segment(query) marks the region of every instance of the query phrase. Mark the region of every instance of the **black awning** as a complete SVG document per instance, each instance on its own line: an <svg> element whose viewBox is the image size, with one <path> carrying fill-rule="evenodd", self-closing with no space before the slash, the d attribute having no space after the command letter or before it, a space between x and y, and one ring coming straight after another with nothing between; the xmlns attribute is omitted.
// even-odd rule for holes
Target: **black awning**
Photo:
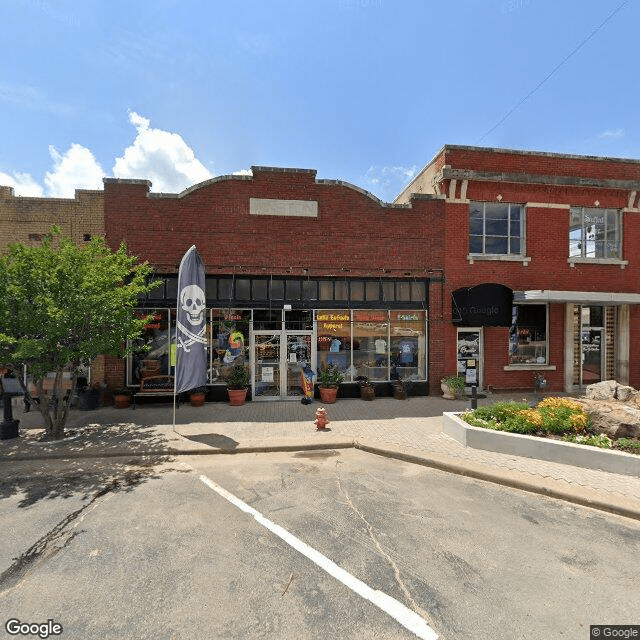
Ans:
<svg viewBox="0 0 640 640"><path fill-rule="evenodd" d="M501 284L488 283L460 289L452 292L452 323L462 326L497 326L510 327L512 323L513 290Z"/></svg>

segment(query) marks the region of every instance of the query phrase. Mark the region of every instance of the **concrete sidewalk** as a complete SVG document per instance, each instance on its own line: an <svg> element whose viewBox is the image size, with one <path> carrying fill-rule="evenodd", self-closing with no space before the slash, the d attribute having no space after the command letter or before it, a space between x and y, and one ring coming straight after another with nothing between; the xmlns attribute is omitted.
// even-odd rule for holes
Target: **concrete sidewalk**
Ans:
<svg viewBox="0 0 640 640"><path fill-rule="evenodd" d="M132 456L165 456L246 453L354 447L368 452L530 491L640 520L640 478L468 448L442 433L442 412L468 409L469 401L450 401L431 396L400 400L381 398L368 402L358 399L339 399L334 405L303 405L298 402L251 402L237 408L224 403L209 403L199 409L184 404L177 409L175 431L172 424L173 413L171 404L138 405L136 409L117 410L111 406L88 412L72 411L67 428L73 435L61 442L40 443L41 418L37 412L14 411L14 418L21 420L21 438L0 442L0 463L23 460L82 457ZM318 432L314 424L316 408L325 406L330 421L328 431ZM525 393L513 396L496 395L480 400L478 404L488 404L500 400L529 400Z"/></svg>

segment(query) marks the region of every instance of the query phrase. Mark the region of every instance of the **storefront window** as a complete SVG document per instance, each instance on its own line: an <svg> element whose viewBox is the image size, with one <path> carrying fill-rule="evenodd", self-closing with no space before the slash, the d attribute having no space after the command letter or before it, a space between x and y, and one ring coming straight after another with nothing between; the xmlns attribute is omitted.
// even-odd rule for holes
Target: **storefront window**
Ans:
<svg viewBox="0 0 640 640"><path fill-rule="evenodd" d="M336 310L318 311L316 315L317 327L317 365L318 371L329 365L334 365L343 373L347 382L352 381L354 377L354 373L351 367L351 315L350 310Z"/></svg>
<svg viewBox="0 0 640 640"><path fill-rule="evenodd" d="M353 364L355 371L355 376L365 376L371 381L389 379L389 313L385 310L353 311Z"/></svg>
<svg viewBox="0 0 640 640"><path fill-rule="evenodd" d="M510 364L514 365L525 364L547 364L547 312L546 305L517 305L513 307L509 349L510 355Z"/></svg>
<svg viewBox="0 0 640 640"><path fill-rule="evenodd" d="M249 364L249 349L250 339L249 331L252 311L239 309L211 309L211 353L209 375L209 382L214 383L223 383L234 364Z"/></svg>
<svg viewBox="0 0 640 640"><path fill-rule="evenodd" d="M140 309L137 313L140 317L151 316L150 320L145 326L141 337L134 341L134 350L127 362L127 383L131 385L139 385L142 380L151 376L164 375L169 375L170 371L169 352L169 309Z"/></svg>
<svg viewBox="0 0 640 640"><path fill-rule="evenodd" d="M426 336L425 311L407 310L409 311L391 311L390 349L390 361L392 373L396 373L400 379L421 380L426 379Z"/></svg>

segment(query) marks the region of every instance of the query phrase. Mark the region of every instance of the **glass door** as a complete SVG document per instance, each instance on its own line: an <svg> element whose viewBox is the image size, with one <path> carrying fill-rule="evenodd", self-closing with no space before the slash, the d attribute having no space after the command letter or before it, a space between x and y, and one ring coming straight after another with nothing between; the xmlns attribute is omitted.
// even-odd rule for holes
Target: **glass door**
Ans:
<svg viewBox="0 0 640 640"><path fill-rule="evenodd" d="M253 360L252 369L253 399L258 400L282 400L301 399L304 395L302 383L302 371L314 361L312 331L254 331L253 336Z"/></svg>
<svg viewBox="0 0 640 640"><path fill-rule="evenodd" d="M312 337L311 332L286 332L286 385L285 394L288 399L301 399L304 395L302 383L303 369L311 366L312 361Z"/></svg>
<svg viewBox="0 0 640 640"><path fill-rule="evenodd" d="M268 400L279 399L281 395L281 346L282 332L276 331L274 332L254 332L253 337L254 344L253 349L253 386L252 397L256 400Z"/></svg>
<svg viewBox="0 0 640 640"><path fill-rule="evenodd" d="M482 375L481 366L483 354L482 353L482 332L481 328L475 328L463 329L459 328L457 331L457 375L465 377L466 386L482 386Z"/></svg>

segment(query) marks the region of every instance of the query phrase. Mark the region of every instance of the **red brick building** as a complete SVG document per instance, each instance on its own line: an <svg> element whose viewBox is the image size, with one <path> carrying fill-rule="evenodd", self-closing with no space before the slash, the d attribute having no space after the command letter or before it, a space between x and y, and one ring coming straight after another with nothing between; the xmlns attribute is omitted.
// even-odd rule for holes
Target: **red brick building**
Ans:
<svg viewBox="0 0 640 640"><path fill-rule="evenodd" d="M150 262L165 283L140 308L155 313L144 340L151 348L110 373L110 382L135 385L148 374L170 371L169 345L174 327L179 259L195 243L207 269L206 306L209 317L209 380L214 396L223 397L225 371L240 358L251 366L253 399L299 398L301 363L309 362L313 370L333 362L346 376L345 394L355 393L359 375L377 381L380 394L395 376L410 380L415 393L439 392L441 376L459 372L484 387L532 390L536 373L545 376L551 390L571 390L594 381L613 378L640 388L640 263L635 252L640 245L640 161L451 146L445 146L392 204L383 203L365 191L341 181L317 179L313 170L254 167L252 176L226 176L207 181L178 194L153 194L147 181L104 179L104 219L106 239L114 248L124 239L132 253Z"/></svg>
<svg viewBox="0 0 640 640"><path fill-rule="evenodd" d="M445 199L445 244L443 266L446 282L445 296L452 299L440 328L430 323L431 362L443 362L446 370L463 369L470 350L478 357L480 383L498 389L532 388L532 375L543 374L552 390L572 390L598 380L611 379L640 387L640 259L640 161L455 146L445 146L395 201L411 203L416 194L441 194ZM509 326L491 326L492 318L485 313L471 314L457 305L455 292L486 283L497 283L513 290L514 313ZM490 309L492 300L485 297L484 306Z"/></svg>

